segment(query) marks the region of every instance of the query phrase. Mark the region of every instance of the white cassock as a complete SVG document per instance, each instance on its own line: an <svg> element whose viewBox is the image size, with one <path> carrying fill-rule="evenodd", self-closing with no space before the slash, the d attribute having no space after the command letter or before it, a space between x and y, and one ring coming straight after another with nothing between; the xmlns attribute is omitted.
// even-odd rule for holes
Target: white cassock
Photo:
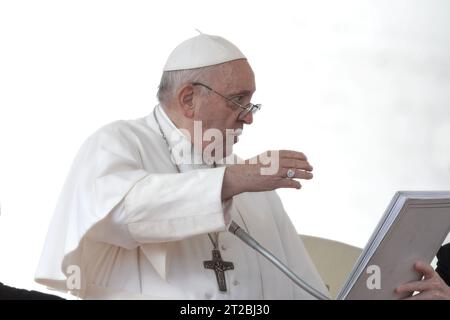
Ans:
<svg viewBox="0 0 450 320"><path fill-rule="evenodd" d="M243 193L224 203L220 199L225 166L210 168L205 165L181 165L179 174L152 113L147 117L129 121L117 121L98 130L82 146L74 162L61 194L52 220L36 275L37 282L62 291L67 291L67 278L73 276L74 266L81 269L81 287L70 290L72 294L87 299L307 299L313 298L294 284L268 261L225 229L232 219L240 225L263 246L269 250L312 286L328 296L328 292L275 192ZM223 261L233 261L234 269L225 272L227 292L219 291L214 271L203 267L203 261L211 260L213 246L208 236L208 232L219 232L219 245ZM161 107L156 106L156 114L166 137L181 133L170 120Z"/></svg>

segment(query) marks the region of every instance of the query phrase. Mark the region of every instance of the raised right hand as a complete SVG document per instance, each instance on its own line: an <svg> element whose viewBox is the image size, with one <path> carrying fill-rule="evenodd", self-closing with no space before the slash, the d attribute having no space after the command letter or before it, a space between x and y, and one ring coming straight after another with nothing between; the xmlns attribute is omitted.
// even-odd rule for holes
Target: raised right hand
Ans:
<svg viewBox="0 0 450 320"><path fill-rule="evenodd" d="M313 176L311 172L313 169L307 160L307 157L301 152L286 150L279 150L277 151L269 151L249 160L246 160L244 164L237 164L228 166L225 171L222 189L222 200L226 200L238 194L245 192L252 192L269 191L281 188L292 188L301 189L301 184L296 179L303 179L310 180ZM287 171L290 169L295 169L295 174L294 178L287 178ZM272 163L266 163L269 158Z"/></svg>

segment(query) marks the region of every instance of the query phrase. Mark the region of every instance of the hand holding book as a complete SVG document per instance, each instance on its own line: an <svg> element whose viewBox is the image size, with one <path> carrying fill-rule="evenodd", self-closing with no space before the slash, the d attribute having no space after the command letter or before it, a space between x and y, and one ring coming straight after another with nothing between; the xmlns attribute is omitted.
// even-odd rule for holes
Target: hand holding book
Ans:
<svg viewBox="0 0 450 320"><path fill-rule="evenodd" d="M450 299L450 288L436 271L429 264L441 246L450 231L450 191L418 191L414 192L397 192L389 205L361 255L355 264L354 268L337 298L349 300L356 299L400 299L404 298L423 299ZM450 262L445 262L443 258L438 265L443 270L447 270ZM419 292L415 296L411 296L415 292Z"/></svg>
<svg viewBox="0 0 450 320"><path fill-rule="evenodd" d="M405 298L405 300L426 300L437 299L450 300L450 288L435 270L428 264L422 261L419 261L414 264L414 270L423 275L423 279L419 281L414 281L403 284L396 288L396 294L402 295L406 293L413 294L414 292L418 292L416 295Z"/></svg>

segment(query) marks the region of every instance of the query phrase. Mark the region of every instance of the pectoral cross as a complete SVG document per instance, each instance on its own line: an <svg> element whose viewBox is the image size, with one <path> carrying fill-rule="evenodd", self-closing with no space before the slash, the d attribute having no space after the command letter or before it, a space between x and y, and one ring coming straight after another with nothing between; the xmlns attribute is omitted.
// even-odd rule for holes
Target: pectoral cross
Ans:
<svg viewBox="0 0 450 320"><path fill-rule="evenodd" d="M225 271L232 270L234 269L234 266L232 262L227 262L222 260L220 251L217 249L213 249L212 252L212 260L202 262L204 263L204 268L207 269L213 269L215 273L219 288L220 291L225 292L227 291L225 275Z"/></svg>

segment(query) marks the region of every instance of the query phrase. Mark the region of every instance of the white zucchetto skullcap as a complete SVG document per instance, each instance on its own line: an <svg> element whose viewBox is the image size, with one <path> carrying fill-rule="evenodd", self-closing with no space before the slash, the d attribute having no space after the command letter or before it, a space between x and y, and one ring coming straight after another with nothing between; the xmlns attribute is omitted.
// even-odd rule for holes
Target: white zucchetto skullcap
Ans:
<svg viewBox="0 0 450 320"><path fill-rule="evenodd" d="M165 65L163 71L170 71L191 69L215 65L239 59L246 59L242 52L233 44L227 40L219 36L209 35L201 33L200 35L189 39L183 42L176 47L169 56Z"/></svg>

